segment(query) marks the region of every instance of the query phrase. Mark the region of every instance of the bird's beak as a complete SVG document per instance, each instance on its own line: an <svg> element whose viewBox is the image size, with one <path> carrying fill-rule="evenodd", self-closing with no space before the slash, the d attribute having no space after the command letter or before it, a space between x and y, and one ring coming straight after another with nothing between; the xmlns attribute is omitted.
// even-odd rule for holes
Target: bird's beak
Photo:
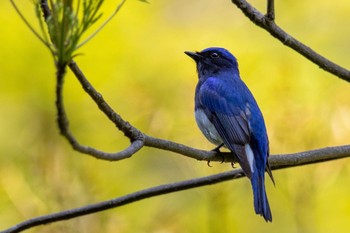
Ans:
<svg viewBox="0 0 350 233"><path fill-rule="evenodd" d="M196 61L198 61L202 59L203 57L199 52L195 52L185 51L184 53Z"/></svg>

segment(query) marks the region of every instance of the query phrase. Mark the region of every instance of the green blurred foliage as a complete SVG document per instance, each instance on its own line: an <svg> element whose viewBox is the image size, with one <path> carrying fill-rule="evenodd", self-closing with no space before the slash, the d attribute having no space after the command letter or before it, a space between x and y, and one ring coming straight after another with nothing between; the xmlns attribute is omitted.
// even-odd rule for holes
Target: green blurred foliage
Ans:
<svg viewBox="0 0 350 233"><path fill-rule="evenodd" d="M350 129L349 84L323 71L255 26L229 1L192 0L152 1L148 4L130 0L107 27L91 41L77 52L84 54L75 59L88 78L119 114L147 134L204 149L214 148L197 129L193 115L194 90L197 80L194 63L182 53L186 50L199 50L211 46L225 46L239 58L241 75L253 92L265 116L269 133L272 154L293 152L349 143ZM116 197L155 185L213 174L231 169L229 164L212 163L212 169L202 162L164 151L145 148L129 159L118 162L106 162L75 152L59 134L56 124L54 101L55 70L51 55L23 24L8 1L0 1L1 42L0 47L0 154L0 230L29 218ZM33 229L27 232L109 232L113 233L176 232L347 232L349 228L350 165L347 159L279 171L275 171L276 188L267 180L267 190L273 213L273 224L268 224L254 214L250 183L244 179L153 198L101 213ZM348 65L350 31L348 27L350 7L350 1L290 1L277 1L277 23L297 38L341 65ZM68 71L65 83L65 103L73 132L82 143L109 151L118 151L128 145L128 141L106 118L84 92L72 74ZM31 1L17 1L30 22L37 25ZM116 2L108 0L104 8L104 18L115 9ZM265 1L254 0L258 9L265 10Z"/></svg>

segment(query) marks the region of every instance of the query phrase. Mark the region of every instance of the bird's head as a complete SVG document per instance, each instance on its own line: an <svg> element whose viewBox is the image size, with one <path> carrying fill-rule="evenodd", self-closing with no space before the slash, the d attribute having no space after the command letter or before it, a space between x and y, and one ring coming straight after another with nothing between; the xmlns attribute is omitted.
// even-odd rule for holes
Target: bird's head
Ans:
<svg viewBox="0 0 350 233"><path fill-rule="evenodd" d="M197 70L200 75L213 75L222 72L238 72L238 64L236 58L227 50L223 48L216 47L213 47L202 50L201 52L193 52L185 51L185 54L189 56L194 59L197 64Z"/></svg>

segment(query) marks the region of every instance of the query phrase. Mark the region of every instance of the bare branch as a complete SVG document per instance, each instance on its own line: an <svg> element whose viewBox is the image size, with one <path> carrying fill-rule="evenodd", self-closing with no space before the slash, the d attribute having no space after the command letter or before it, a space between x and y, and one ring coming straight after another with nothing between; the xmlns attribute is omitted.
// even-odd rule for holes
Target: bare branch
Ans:
<svg viewBox="0 0 350 233"><path fill-rule="evenodd" d="M59 88L57 96L57 100L60 100L58 106L57 105L59 120L59 127L63 136L66 137L74 149L82 153L88 154L100 159L103 159L112 161L124 159L131 156L144 146L156 148L170 151L184 155L198 160L215 161L233 162L237 161L235 157L232 153L220 153L213 151L207 151L195 149L181 144L149 136L143 133L126 121L110 107L103 97L90 83L86 78L75 62L71 61L68 65L77 78L85 91L94 101L99 108L116 126L119 129L131 140L131 145L126 149L116 153L109 153L102 151L100 151L90 147L80 145L78 141L74 137L69 130L69 124L64 110L64 106L62 100L62 84L57 82L57 88Z"/></svg>
<svg viewBox="0 0 350 233"><path fill-rule="evenodd" d="M87 92L93 95L90 95L98 104L100 108L116 125L119 129L123 131L126 136L131 140L130 146L124 150L116 153L109 153L95 149L91 147L84 146L79 143L72 134L69 129L69 121L66 115L64 106L63 101L63 84L66 66L65 64L59 65L61 64L56 65L57 69L56 99L57 117L58 125L61 133L70 143L74 149L82 153L88 154L94 156L95 158L107 160L112 161L124 159L130 157L143 147L144 143L143 134L135 128L126 122L116 113L113 110L104 100L103 98L92 86L85 78L82 73L76 65L73 60L69 65L71 69L75 71L76 76L86 85L83 86L91 91Z"/></svg>
<svg viewBox="0 0 350 233"><path fill-rule="evenodd" d="M291 48L302 55L306 58L314 63L324 70L337 76L345 81L350 82L350 71L340 66L317 53L309 47L305 45L291 36L278 26L270 17L268 12L267 17L251 5L245 0L231 0L249 19L257 25L263 28L267 31L274 37L281 41L282 43ZM270 3L274 1L269 0Z"/></svg>
<svg viewBox="0 0 350 233"><path fill-rule="evenodd" d="M69 67L84 89L94 101L102 112L115 124L117 128L123 132L125 136L129 138L131 143L127 149L114 153L109 153L87 146L81 145L69 130L69 121L65 112L63 101L63 82L66 69L66 64L56 64L57 70L56 76L57 80L56 89L56 106L58 115L58 119L57 119L60 132L69 142L74 149L82 153L87 154L99 159L115 161L131 157L134 154L144 146L146 141L146 145L148 146L180 153L186 156L200 160L215 161L221 161L232 162L236 161L235 156L230 153L221 153L199 150L183 145L165 140L159 139L145 135L135 127L128 122L122 119L122 117L114 111L104 99L102 95L98 92L94 88L87 79L73 59L68 65ZM47 0L40 0L40 6L46 21L51 14L51 12L47 3ZM125 1L122 1L115 12L117 12Z"/></svg>
<svg viewBox="0 0 350 233"><path fill-rule="evenodd" d="M59 104L58 109L60 121L59 125L62 135L66 137L74 149L80 152L91 155L97 158L113 161L127 158L131 156L144 146L147 146L170 151L190 157L198 160L215 161L233 162L237 161L235 156L231 153L218 153L214 151L205 151L196 149L177 143L149 136L143 133L126 121L110 107L101 94L95 90L95 89L90 83L74 61L71 61L68 65L79 81L84 89L94 101L100 109L116 126L120 130L130 139L131 145L124 150L114 153L109 153L85 146L79 144L79 143L69 131L69 127L68 120L64 111L63 102ZM62 89L58 91L57 100L62 99ZM61 89L61 84L57 83L57 88ZM271 10L273 10L270 5Z"/></svg>
<svg viewBox="0 0 350 233"><path fill-rule="evenodd" d="M151 147L164 150L173 152L179 154L184 155L188 157L202 161L203 160L207 161L230 162L237 162L237 158L236 157L233 153L229 152L224 152L208 151L196 149L185 145L170 141L149 136L144 134L145 146Z"/></svg>
<svg viewBox="0 0 350 233"><path fill-rule="evenodd" d="M1 233L9 233L20 232L27 229L37 226L41 225L74 218L94 213L128 204L148 198L161 195L170 193L189 189L201 186L222 182L227 180L239 178L244 176L244 175L241 169L236 169L236 170L205 177L183 181L169 184L162 185L146 189L129 194L124 196L109 200L81 207L52 214L46 215L28 220L18 224L17 225L6 230L0 232Z"/></svg>
<svg viewBox="0 0 350 233"><path fill-rule="evenodd" d="M275 18L274 0L267 0L267 11L266 15L270 20L274 20Z"/></svg>
<svg viewBox="0 0 350 233"><path fill-rule="evenodd" d="M114 111L104 99L102 95L92 86L78 66L73 60L68 64L71 70L81 84L86 93L91 97L100 109L116 126L119 129L129 138L132 140L143 140L143 134L137 129L128 122L122 119L122 117Z"/></svg>
<svg viewBox="0 0 350 233"><path fill-rule="evenodd" d="M125 150L114 154L110 154L102 151L98 151L93 148L81 146L69 132L67 123L59 127L64 130L62 134L66 137L73 147L75 149L83 153L92 155L97 158L111 160L120 160L129 157L134 153L138 151L143 146L147 146L170 151L200 160L233 162L236 161L235 156L231 153L219 153L212 151L207 151L195 149L184 145L166 140L155 138L147 135L143 133L126 121L110 107L101 94L97 92L93 86L90 83L74 61L69 63L70 68L77 78L85 91L94 101L99 108L116 126L119 129L131 140L132 144ZM86 153L91 151L94 153ZM61 106L63 110L63 103ZM65 121L68 122L67 118ZM64 113L64 118L66 118Z"/></svg>
<svg viewBox="0 0 350 233"><path fill-rule="evenodd" d="M272 168L275 169L289 168L291 167L310 164L329 161L332 160L350 157L350 145L343 145L345 146L328 147L314 150L306 151L298 153L281 155L276 155L270 156L269 162Z"/></svg>
<svg viewBox="0 0 350 233"><path fill-rule="evenodd" d="M58 114L58 123L61 134L68 140L74 149L80 152L91 155L99 159L112 160L118 160L130 157L144 146L170 151L200 160L232 162L236 160L234 155L230 153L219 153L212 151L207 151L199 150L180 144L166 140L155 138L147 135L143 133L126 121L110 107L101 94L92 86L74 61L73 60L67 64L56 64L57 70L56 76L57 80L56 91L56 106ZM129 138L131 142L128 148L116 153L109 153L85 146L81 145L75 138L69 129L69 122L65 112L63 101L63 89L64 77L67 65L75 75L84 89L94 101L99 108L115 125L120 130ZM245 175L240 168L235 170L210 176L162 185L146 189L113 199L98 203L56 213L42 216L25 221L1 232L4 233L20 232L36 226L74 218L106 210L135 202L143 199L188 189L217 183L233 179L241 178ZM324 69L348 81L350 76L348 71L317 54L312 50L290 36L281 29L273 22L274 18L274 0L268 0L267 14L264 16L253 7L243 0L232 0L250 19L258 25L264 28L285 44L294 49ZM292 154L271 156L269 161L273 170L321 162L348 157L350 157L350 145L345 146L331 147ZM41 0L41 5L45 18L50 14L50 10L47 5L45 0Z"/></svg>
<svg viewBox="0 0 350 233"><path fill-rule="evenodd" d="M148 198L170 193L194 188L218 183L229 180L244 177L244 172L240 169L236 169L234 170L200 178L192 179L174 183L157 186L139 191L109 200L81 207L41 216L27 220L1 232L0 233L11 233L20 232L33 227L46 224L70 219L83 216L102 211L114 208L142 200ZM332 147L292 154L271 156L269 161L273 170L287 168L314 163L323 162L348 157L350 157L350 145L345 146Z"/></svg>

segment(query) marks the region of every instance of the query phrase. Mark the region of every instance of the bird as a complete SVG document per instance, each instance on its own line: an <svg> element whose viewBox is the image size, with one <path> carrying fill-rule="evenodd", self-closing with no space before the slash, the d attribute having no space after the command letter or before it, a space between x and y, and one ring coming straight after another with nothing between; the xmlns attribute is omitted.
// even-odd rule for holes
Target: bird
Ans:
<svg viewBox="0 0 350 233"><path fill-rule="evenodd" d="M261 111L253 95L246 85L240 77L237 59L228 50L218 47L211 47L198 52L185 51L185 53L195 61L198 75L198 82L195 91L195 116L196 122L200 130L209 141L217 146L215 150L219 151L220 147L224 146L230 150L236 157L244 173L250 180L253 191L255 213L262 216L266 222L272 222L272 216L265 188L265 171L268 173L274 185L275 183L268 160L269 154L269 142L265 122Z"/></svg>

